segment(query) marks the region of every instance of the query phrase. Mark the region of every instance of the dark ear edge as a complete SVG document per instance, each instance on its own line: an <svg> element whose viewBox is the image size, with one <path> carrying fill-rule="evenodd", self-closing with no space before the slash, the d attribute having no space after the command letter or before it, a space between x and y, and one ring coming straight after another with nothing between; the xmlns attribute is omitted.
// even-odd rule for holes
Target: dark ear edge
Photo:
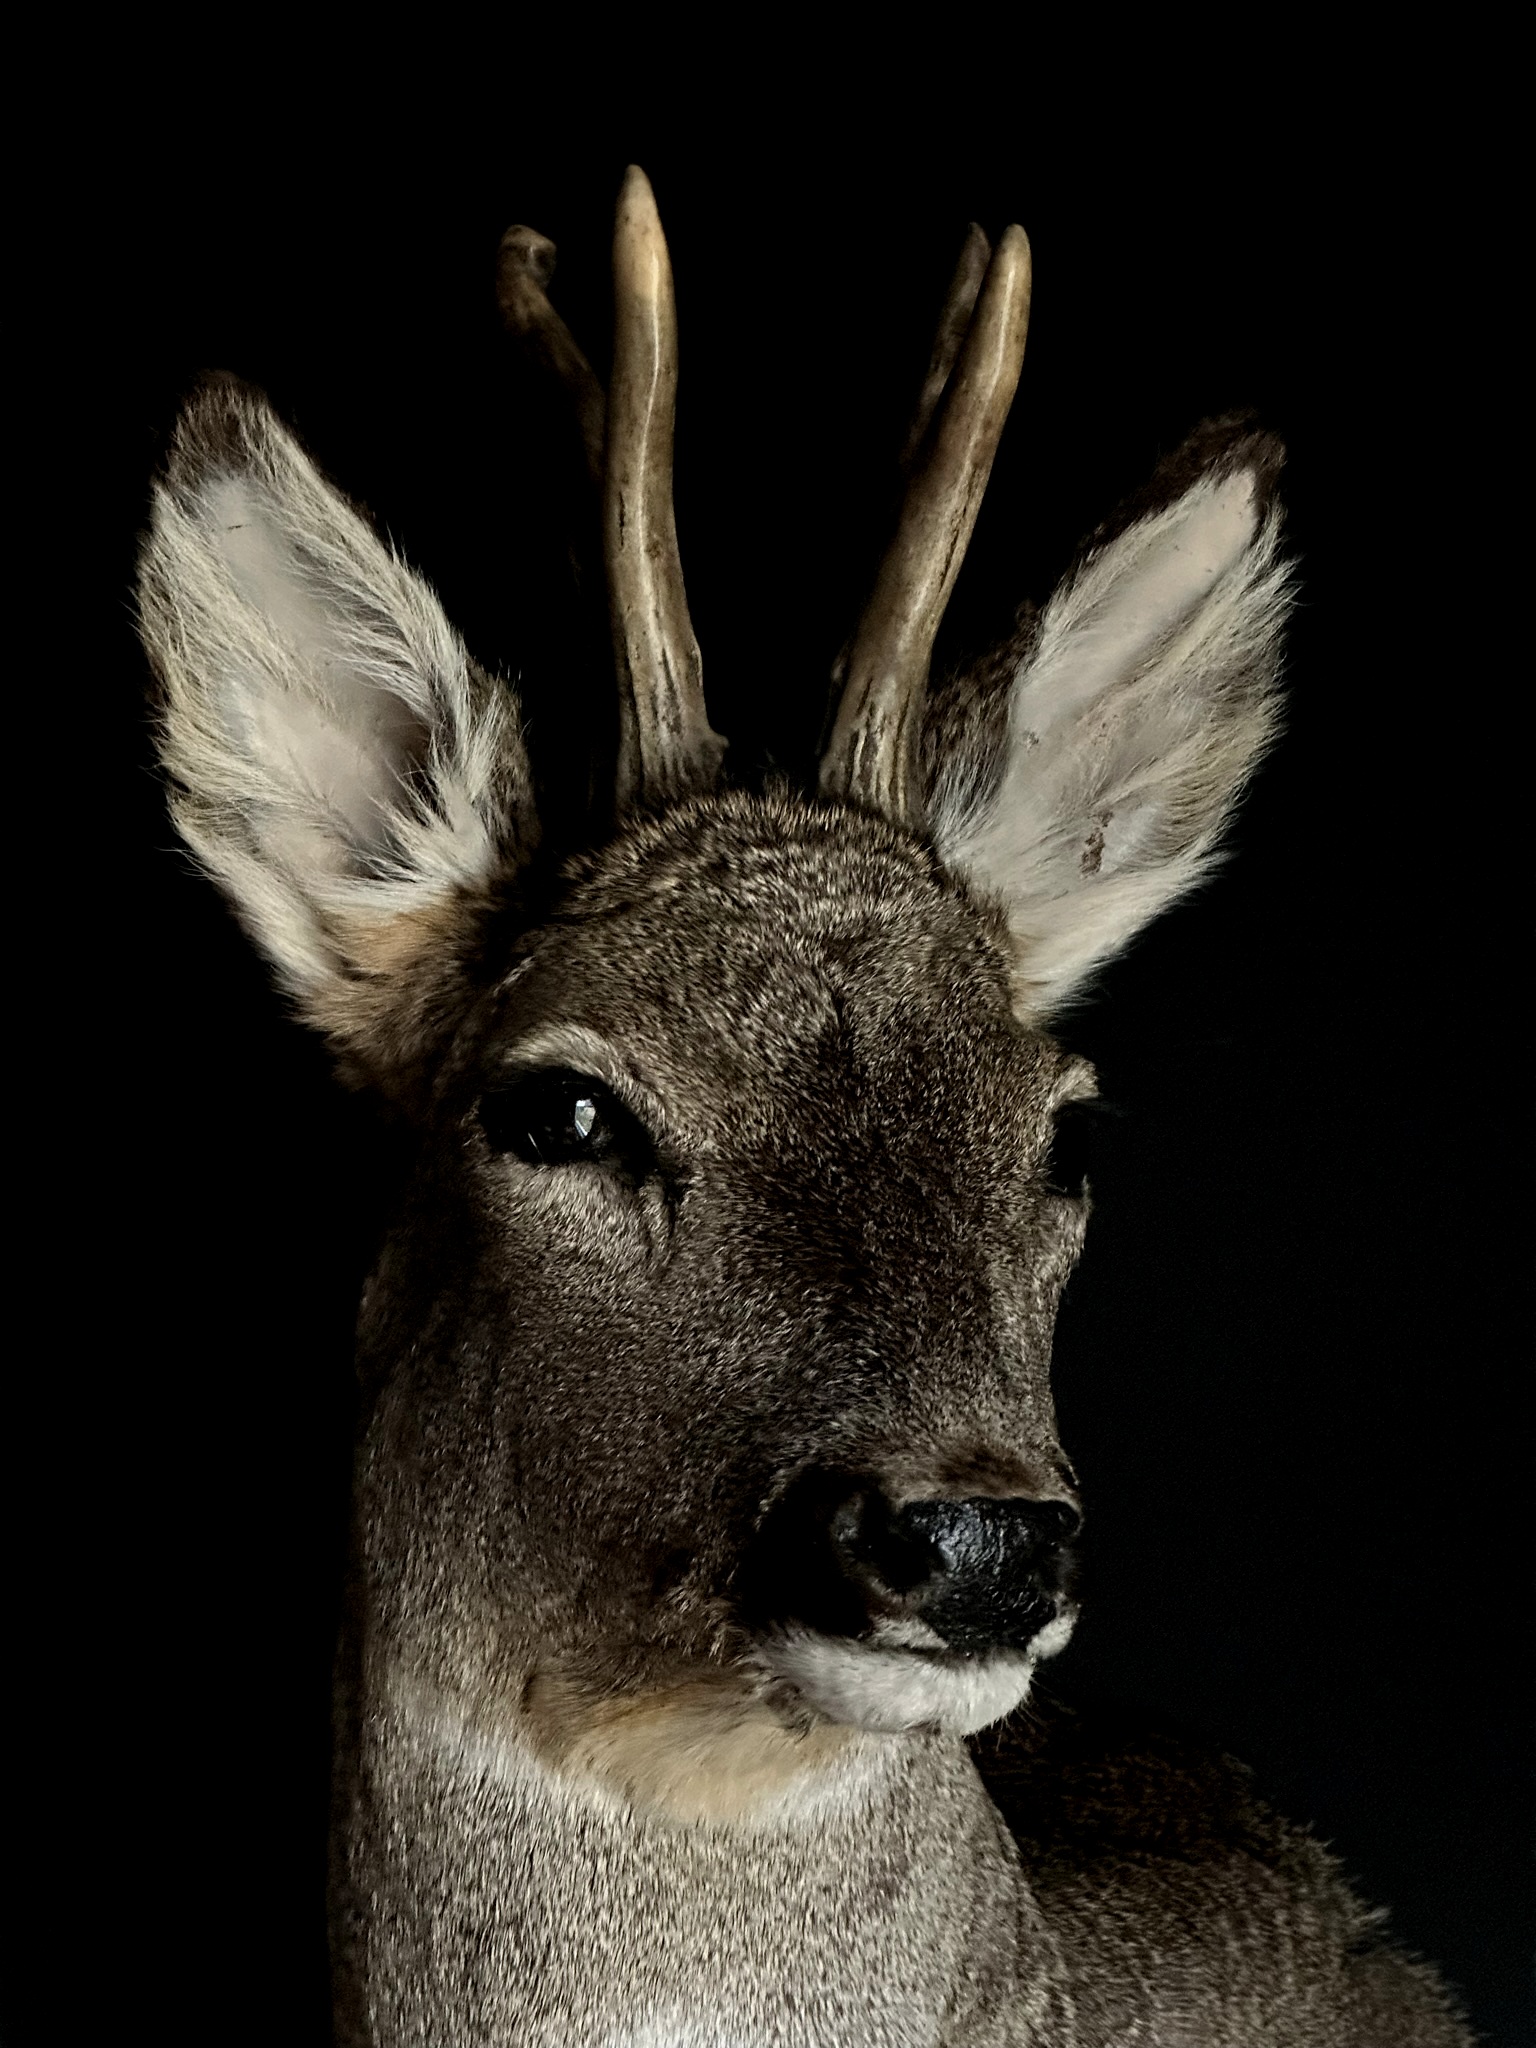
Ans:
<svg viewBox="0 0 1536 2048"><path fill-rule="evenodd" d="M1107 518L1083 541L1067 571L1070 576L1085 558L1103 548L1135 524L1179 500L1200 480L1224 477L1242 469L1252 474L1256 523L1262 527L1274 504L1287 452L1279 436L1260 424L1253 410L1242 409L1200 421L1179 444L1159 459L1146 482L1119 502Z"/></svg>

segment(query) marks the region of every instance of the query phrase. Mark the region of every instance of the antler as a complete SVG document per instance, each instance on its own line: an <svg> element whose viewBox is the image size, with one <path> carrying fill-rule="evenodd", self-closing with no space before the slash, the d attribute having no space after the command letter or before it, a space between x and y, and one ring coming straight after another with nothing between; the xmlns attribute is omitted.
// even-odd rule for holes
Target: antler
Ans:
<svg viewBox="0 0 1536 2048"><path fill-rule="evenodd" d="M593 486L602 489L607 404L600 383L566 325L546 295L556 263L556 244L529 226L510 226L502 238L498 257L497 298L507 330L533 353L569 394Z"/></svg>
<svg viewBox="0 0 1536 2048"><path fill-rule="evenodd" d="M546 293L555 262L555 244L528 227L511 227L502 238L496 289L506 325L564 385L573 404L590 475L601 491L606 569L621 718L617 798L621 810L637 802L667 802L708 787L716 778L725 743L709 726L702 689L700 655L688 613L677 543L672 496L672 459L677 375L676 319L669 257L649 180L631 166L619 196L614 239L615 343L609 399Z"/></svg>
<svg viewBox="0 0 1536 2048"><path fill-rule="evenodd" d="M981 225L973 222L969 227L950 283L935 334L927 371L900 460L902 475L908 475L918 456L968 330L994 250Z"/></svg>
<svg viewBox="0 0 1536 2048"><path fill-rule="evenodd" d="M900 823L918 823L917 745L933 643L969 541L1022 366L1030 301L1030 248L1021 227L1008 227L980 278L987 240L973 226L954 275L904 459L913 463L897 531L880 566L846 661L846 682L822 768L822 791L880 811Z"/></svg>
<svg viewBox="0 0 1536 2048"><path fill-rule="evenodd" d="M671 482L677 371L677 337L670 261L649 181L640 169L630 166L618 202L614 242L615 336L604 485L604 538L616 663L621 687L619 802L671 800L709 786L715 778L725 743L709 727L702 689L700 656L687 608L675 527Z"/></svg>

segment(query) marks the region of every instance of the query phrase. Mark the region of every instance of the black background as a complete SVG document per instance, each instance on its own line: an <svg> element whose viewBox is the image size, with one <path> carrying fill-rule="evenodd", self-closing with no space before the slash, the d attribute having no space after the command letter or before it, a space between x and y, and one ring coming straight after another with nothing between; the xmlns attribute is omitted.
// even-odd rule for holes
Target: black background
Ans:
<svg viewBox="0 0 1536 2048"><path fill-rule="evenodd" d="M600 366L607 350L607 233L624 162L648 167L673 247L683 336L677 517L713 712L738 764L802 768L889 509L893 460L964 223L1024 221L1035 249L1035 311L1024 380L945 639L981 645L1199 417L1249 405L1290 444L1285 497L1304 586L1289 653L1289 729L1242 810L1227 867L1116 965L1065 1031L1126 1113L1097 1179L1097 1213L1057 1347L1061 1426L1090 1496L1089 1610L1051 1685L1199 1732L1251 1762L1274 1800L1317 1826L1408 1941L1442 1963L1491 2040L1524 2038L1524 1826L1513 1669L1528 1610L1516 1574L1518 1380L1503 1174L1525 1081L1499 997L1509 948L1501 831L1521 795L1502 677L1477 665L1474 558L1488 524L1467 478L1483 387L1472 285L1481 196L1392 92L1366 105L1304 64L1205 78L1130 62L1113 106L1082 87L1097 31L1048 66L1016 44L837 75L742 24L667 61L611 49L600 95L577 56L491 45L383 90L264 47L211 56L197 76L144 69L135 116L66 136L93 182L45 231L50 281L25 313L71 429L47 566L68 569L37 675L47 723L107 771L97 805L45 802L33 872L61 880L44 932L62 940L65 1178L44 1213L45 1387L61 1395L44 1480L101 1442L103 1481L84 1506L53 1482L54 1528L89 1532L62 1606L86 1668L82 1725L113 1762L86 1794L109 1940L160 2041L321 2040L328 1665L345 1512L351 1319L385 1176L368 1111L336 1090L216 899L174 848L151 772L128 592L145 491L181 394L208 367L262 383L326 468L432 579L476 654L520 679L541 770L558 792L613 712L581 670L559 519L561 440L498 332L490 281L500 229L525 219L560 244L556 299ZM48 1979L61 2015L83 1987Z"/></svg>

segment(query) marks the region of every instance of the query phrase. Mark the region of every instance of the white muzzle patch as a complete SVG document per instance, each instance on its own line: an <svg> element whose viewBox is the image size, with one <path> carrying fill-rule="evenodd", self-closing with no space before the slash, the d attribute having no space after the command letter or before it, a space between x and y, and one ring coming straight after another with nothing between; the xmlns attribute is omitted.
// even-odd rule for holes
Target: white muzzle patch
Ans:
<svg viewBox="0 0 1536 2048"><path fill-rule="evenodd" d="M1010 1713L1026 1699L1037 1664L1059 1653L1071 1636L1079 1610L1067 1602L1023 1650L1005 1650L972 1657L930 1648L840 1638L797 1627L763 1640L756 1654L766 1670L791 1684L807 1704L831 1721L885 1734L935 1729L953 1735L969 1735Z"/></svg>

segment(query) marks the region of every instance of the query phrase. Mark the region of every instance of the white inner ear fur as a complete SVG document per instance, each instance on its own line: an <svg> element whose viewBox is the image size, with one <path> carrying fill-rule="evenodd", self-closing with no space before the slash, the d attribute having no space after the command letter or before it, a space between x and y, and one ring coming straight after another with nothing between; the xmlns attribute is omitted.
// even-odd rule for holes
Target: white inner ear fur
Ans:
<svg viewBox="0 0 1536 2048"><path fill-rule="evenodd" d="M1041 643L1027 675L1016 678L1014 712L1027 710L1037 742L1138 669L1177 624L1199 604L1249 545L1254 533L1253 477L1240 471L1212 486L1198 487L1166 513L1135 528L1090 564L1073 587L1070 606L1055 600L1047 613Z"/></svg>
<svg viewBox="0 0 1536 2048"><path fill-rule="evenodd" d="M177 786L172 805L185 839L229 894L289 989L307 1001L341 987L388 924L404 913L436 912L480 886L537 839L527 770L511 691L475 669L429 588L384 546L253 394L216 392L196 401L182 421L140 565L142 636L164 683L163 759Z"/></svg>
<svg viewBox="0 0 1536 2048"><path fill-rule="evenodd" d="M1223 820L1274 727L1273 679L1288 592L1275 518L1260 523L1251 471L1203 479L1173 505L1137 524L1094 555L1049 601L1032 652L1012 680L1005 759L986 776L964 762L935 791L931 825L942 856L986 892L1002 898L1016 943L1020 1005L1035 1017L1049 1015L1101 963L1198 878L1212 857Z"/></svg>
<svg viewBox="0 0 1536 2048"><path fill-rule="evenodd" d="M203 495L214 545L222 555L233 591L261 624L244 671L227 677L226 715L239 730L230 736L278 782L290 782L310 792L343 829L345 843L311 836L310 855L324 866L345 869L348 853L378 853L387 849L391 823L405 801L405 776L425 747L422 715L395 690L368 677L366 650L348 646L347 619L316 596L293 549L248 479L236 474L212 477Z"/></svg>

